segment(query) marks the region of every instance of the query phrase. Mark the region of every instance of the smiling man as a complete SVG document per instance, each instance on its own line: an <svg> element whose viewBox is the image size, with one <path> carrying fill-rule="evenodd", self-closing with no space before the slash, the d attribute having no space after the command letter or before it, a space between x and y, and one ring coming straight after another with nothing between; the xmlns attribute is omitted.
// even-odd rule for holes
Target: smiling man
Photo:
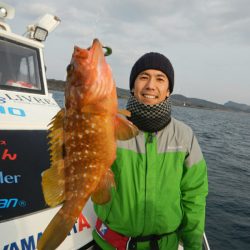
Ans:
<svg viewBox="0 0 250 250"><path fill-rule="evenodd" d="M112 199L107 205L95 205L95 210L98 217L96 228L93 233L94 238L97 244L95 249L114 250L136 249L140 250L178 250L179 241L183 243L185 250L201 250L205 221L205 207L208 190L206 164L196 138L191 128L171 116L171 103L169 98L174 86L174 70L169 60L162 54L152 52L146 54L139 58L132 68L130 76L130 85L131 95L128 101L127 108L132 114L129 118L140 130L139 135L127 141L117 141L117 156L112 168L117 186L112 191Z"/></svg>
<svg viewBox="0 0 250 250"><path fill-rule="evenodd" d="M134 95L137 99L139 101L145 104L152 105L160 103L164 101L170 94L169 86L169 82L167 76L162 72L158 70L149 69L142 72L138 75L135 81L134 94Z"/></svg>

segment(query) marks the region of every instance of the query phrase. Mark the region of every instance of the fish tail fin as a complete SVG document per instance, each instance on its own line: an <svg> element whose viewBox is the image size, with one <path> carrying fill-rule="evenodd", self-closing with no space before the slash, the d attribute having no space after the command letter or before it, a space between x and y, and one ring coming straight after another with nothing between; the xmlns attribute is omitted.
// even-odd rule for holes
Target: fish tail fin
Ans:
<svg viewBox="0 0 250 250"><path fill-rule="evenodd" d="M43 233L41 238L39 240L37 245L37 249L40 250L55 250L63 241L65 239L72 228L77 219L77 217L68 215L69 214L64 213L64 207L62 207L54 217L49 224Z"/></svg>

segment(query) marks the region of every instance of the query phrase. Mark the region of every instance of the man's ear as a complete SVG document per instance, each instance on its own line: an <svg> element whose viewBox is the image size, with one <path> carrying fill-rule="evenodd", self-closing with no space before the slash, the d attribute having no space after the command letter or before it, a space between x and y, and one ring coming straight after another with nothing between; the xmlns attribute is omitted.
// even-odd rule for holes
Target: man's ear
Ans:
<svg viewBox="0 0 250 250"><path fill-rule="evenodd" d="M168 89L167 92L166 97L167 99L170 95L170 90Z"/></svg>

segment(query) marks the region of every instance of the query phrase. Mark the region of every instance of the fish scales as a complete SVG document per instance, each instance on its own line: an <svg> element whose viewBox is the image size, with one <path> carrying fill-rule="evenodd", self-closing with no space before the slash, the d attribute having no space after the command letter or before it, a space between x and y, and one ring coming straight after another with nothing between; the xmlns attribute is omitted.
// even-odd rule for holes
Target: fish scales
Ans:
<svg viewBox="0 0 250 250"><path fill-rule="evenodd" d="M118 113L129 116L129 111L118 111L118 106L116 89L111 70L104 57L102 46L98 39L95 39L89 49L82 49L75 46L70 64L67 68L67 78L65 90L65 108L58 112L50 124L49 133L51 157L51 166L42 175L42 187L45 200L48 205L53 207L62 203L62 207L49 223L38 242L37 250L54 250L62 243L70 231L83 208L90 197L91 197L94 203L103 204L107 202L111 199L110 189L115 186L113 174L110 168L115 158L116 150L116 140L126 140L138 135L138 129L129 121L117 115Z"/></svg>
<svg viewBox="0 0 250 250"><path fill-rule="evenodd" d="M65 130L70 132L65 135L66 144L65 149L66 153L65 160L66 186L65 185L66 195L66 199L69 200L68 196L73 198L71 192L78 189L80 193L84 192L85 196L89 196L89 193L93 192L97 183L103 175L102 173L111 165L115 157L115 140L110 139L112 130L111 129L114 123L114 118L102 115L94 115L82 113L86 119L78 119L73 123L69 122L75 119L71 117L66 118ZM106 126L109 122L110 126ZM110 135L108 138L107 135Z"/></svg>

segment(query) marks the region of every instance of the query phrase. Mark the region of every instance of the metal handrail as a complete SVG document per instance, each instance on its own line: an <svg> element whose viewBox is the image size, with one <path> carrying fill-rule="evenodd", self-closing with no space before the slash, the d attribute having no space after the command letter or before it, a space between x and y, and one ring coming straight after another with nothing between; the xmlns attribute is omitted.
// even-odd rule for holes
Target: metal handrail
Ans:
<svg viewBox="0 0 250 250"><path fill-rule="evenodd" d="M210 250L209 244L205 233L203 235L203 246L205 250Z"/></svg>

